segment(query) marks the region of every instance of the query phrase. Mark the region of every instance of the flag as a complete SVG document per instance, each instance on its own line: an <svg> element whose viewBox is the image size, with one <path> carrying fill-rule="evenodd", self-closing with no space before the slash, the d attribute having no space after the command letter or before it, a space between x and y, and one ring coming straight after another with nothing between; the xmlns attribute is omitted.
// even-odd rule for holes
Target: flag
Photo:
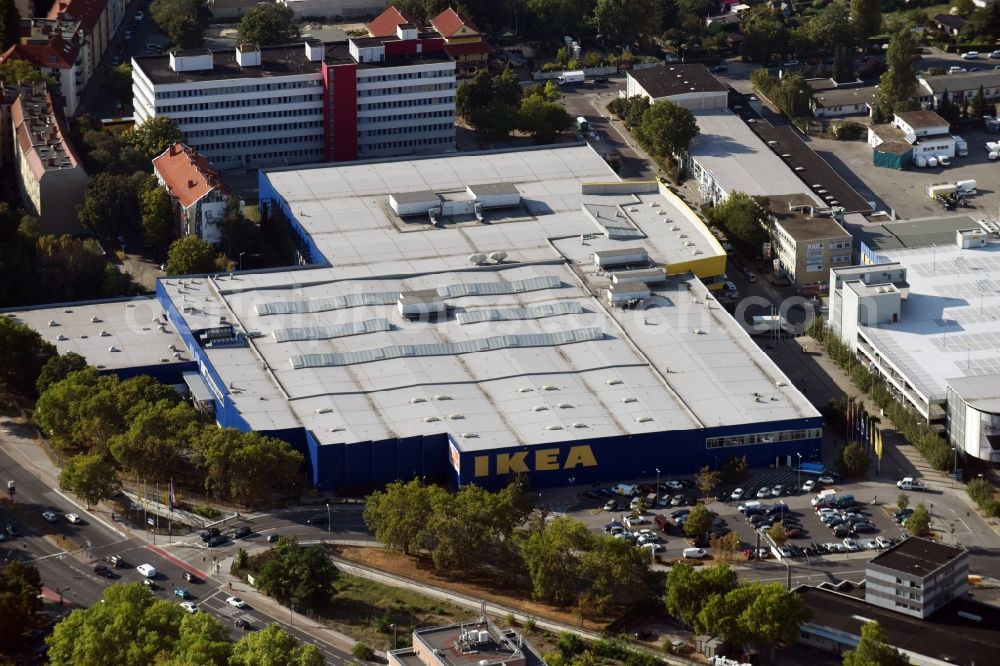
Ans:
<svg viewBox="0 0 1000 666"><path fill-rule="evenodd" d="M169 491L169 508L172 512L176 505L176 499L171 478L170 482Z"/></svg>
<svg viewBox="0 0 1000 666"><path fill-rule="evenodd" d="M883 451L882 430L876 430L875 435L875 451L878 458L881 459Z"/></svg>

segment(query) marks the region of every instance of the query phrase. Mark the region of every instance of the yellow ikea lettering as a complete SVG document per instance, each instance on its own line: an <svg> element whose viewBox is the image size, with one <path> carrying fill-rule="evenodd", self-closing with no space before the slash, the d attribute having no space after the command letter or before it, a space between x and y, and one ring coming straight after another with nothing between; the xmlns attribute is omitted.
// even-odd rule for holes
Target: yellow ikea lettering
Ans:
<svg viewBox="0 0 1000 666"><path fill-rule="evenodd" d="M535 451L535 471L554 471L559 470L558 449L543 449Z"/></svg>
<svg viewBox="0 0 1000 666"><path fill-rule="evenodd" d="M498 454L496 457L496 474L507 474L512 472L519 473L523 473L531 471L526 463L527 454L526 450L512 454Z"/></svg>
<svg viewBox="0 0 1000 666"><path fill-rule="evenodd" d="M489 456L476 456L474 460L474 476L478 477L489 476Z"/></svg>
<svg viewBox="0 0 1000 666"><path fill-rule="evenodd" d="M580 446L572 446L568 453L562 469L571 469L578 466L589 467L597 466L597 462L590 445L584 445Z"/></svg>

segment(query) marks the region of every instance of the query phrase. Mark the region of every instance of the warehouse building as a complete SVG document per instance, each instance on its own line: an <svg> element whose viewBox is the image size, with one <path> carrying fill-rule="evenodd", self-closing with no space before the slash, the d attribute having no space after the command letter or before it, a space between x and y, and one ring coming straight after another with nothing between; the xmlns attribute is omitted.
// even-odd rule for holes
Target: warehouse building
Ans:
<svg viewBox="0 0 1000 666"><path fill-rule="evenodd" d="M212 395L219 424L281 436L305 452L314 484L321 488L373 487L398 479L425 477L455 484L503 485L514 474L527 474L534 488L630 478L659 467L666 474L690 473L745 454L751 466L788 465L800 453L807 461L820 455L822 417L714 298L703 282L722 276L726 253L698 217L660 182L622 182L590 146L571 146L261 171L259 185L262 212L286 218L300 241L301 269L163 279L157 285L157 303L183 344L182 357L196 362L203 388L195 393Z"/></svg>

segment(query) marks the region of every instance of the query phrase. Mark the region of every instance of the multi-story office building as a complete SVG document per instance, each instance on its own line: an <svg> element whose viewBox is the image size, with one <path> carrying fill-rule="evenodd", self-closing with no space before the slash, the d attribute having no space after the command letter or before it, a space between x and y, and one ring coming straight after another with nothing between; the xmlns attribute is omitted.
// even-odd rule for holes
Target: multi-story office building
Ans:
<svg viewBox="0 0 1000 666"><path fill-rule="evenodd" d="M968 552L964 549L935 542L928 539L911 537L870 560L866 569L866 585L865 600L869 603L917 617L926 618L939 608L965 592L969 570Z"/></svg>
<svg viewBox="0 0 1000 666"><path fill-rule="evenodd" d="M230 52L195 50L133 59L133 90L136 123L161 115L171 118L184 133L185 143L207 157L216 168L225 169L448 151L455 149L455 63L443 49L444 41L436 32L419 32L413 25L403 24L392 37L366 37L331 43L310 40L304 43L260 48L245 44Z"/></svg>
<svg viewBox="0 0 1000 666"><path fill-rule="evenodd" d="M83 31L79 20L34 18L22 20L20 24L21 34L20 42L12 45L0 55L0 62L11 60L24 60L54 80L53 90L61 97L62 110L67 117L76 112L83 89L89 77L81 46Z"/></svg>
<svg viewBox="0 0 1000 666"><path fill-rule="evenodd" d="M813 292L825 289L831 266L848 266L852 262L852 237L837 221L842 218L842 209L816 206L812 197L801 194L773 196L769 198L771 229L771 245L776 272L785 274L802 292Z"/></svg>

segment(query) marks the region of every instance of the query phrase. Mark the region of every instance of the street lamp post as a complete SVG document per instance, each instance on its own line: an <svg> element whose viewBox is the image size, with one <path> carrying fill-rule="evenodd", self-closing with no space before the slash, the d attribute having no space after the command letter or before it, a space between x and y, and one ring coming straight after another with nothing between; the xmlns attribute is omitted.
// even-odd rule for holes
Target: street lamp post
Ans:
<svg viewBox="0 0 1000 666"><path fill-rule="evenodd" d="M294 605L290 603L290 625L294 625Z"/></svg>
<svg viewBox="0 0 1000 666"><path fill-rule="evenodd" d="M244 252L240 252L238 256L239 260L239 271L242 271L242 262L245 251Z"/></svg>
<svg viewBox="0 0 1000 666"><path fill-rule="evenodd" d="M798 452L796 454L798 457L797 481L797 486L796 490L801 489L801 470L802 454Z"/></svg>
<svg viewBox="0 0 1000 666"><path fill-rule="evenodd" d="M397 625L394 623L390 625L393 629L393 650L397 650Z"/></svg>
<svg viewBox="0 0 1000 666"><path fill-rule="evenodd" d="M328 513L328 532L329 534L332 530L331 509L329 501L328 503L327 501L326 506Z"/></svg>

